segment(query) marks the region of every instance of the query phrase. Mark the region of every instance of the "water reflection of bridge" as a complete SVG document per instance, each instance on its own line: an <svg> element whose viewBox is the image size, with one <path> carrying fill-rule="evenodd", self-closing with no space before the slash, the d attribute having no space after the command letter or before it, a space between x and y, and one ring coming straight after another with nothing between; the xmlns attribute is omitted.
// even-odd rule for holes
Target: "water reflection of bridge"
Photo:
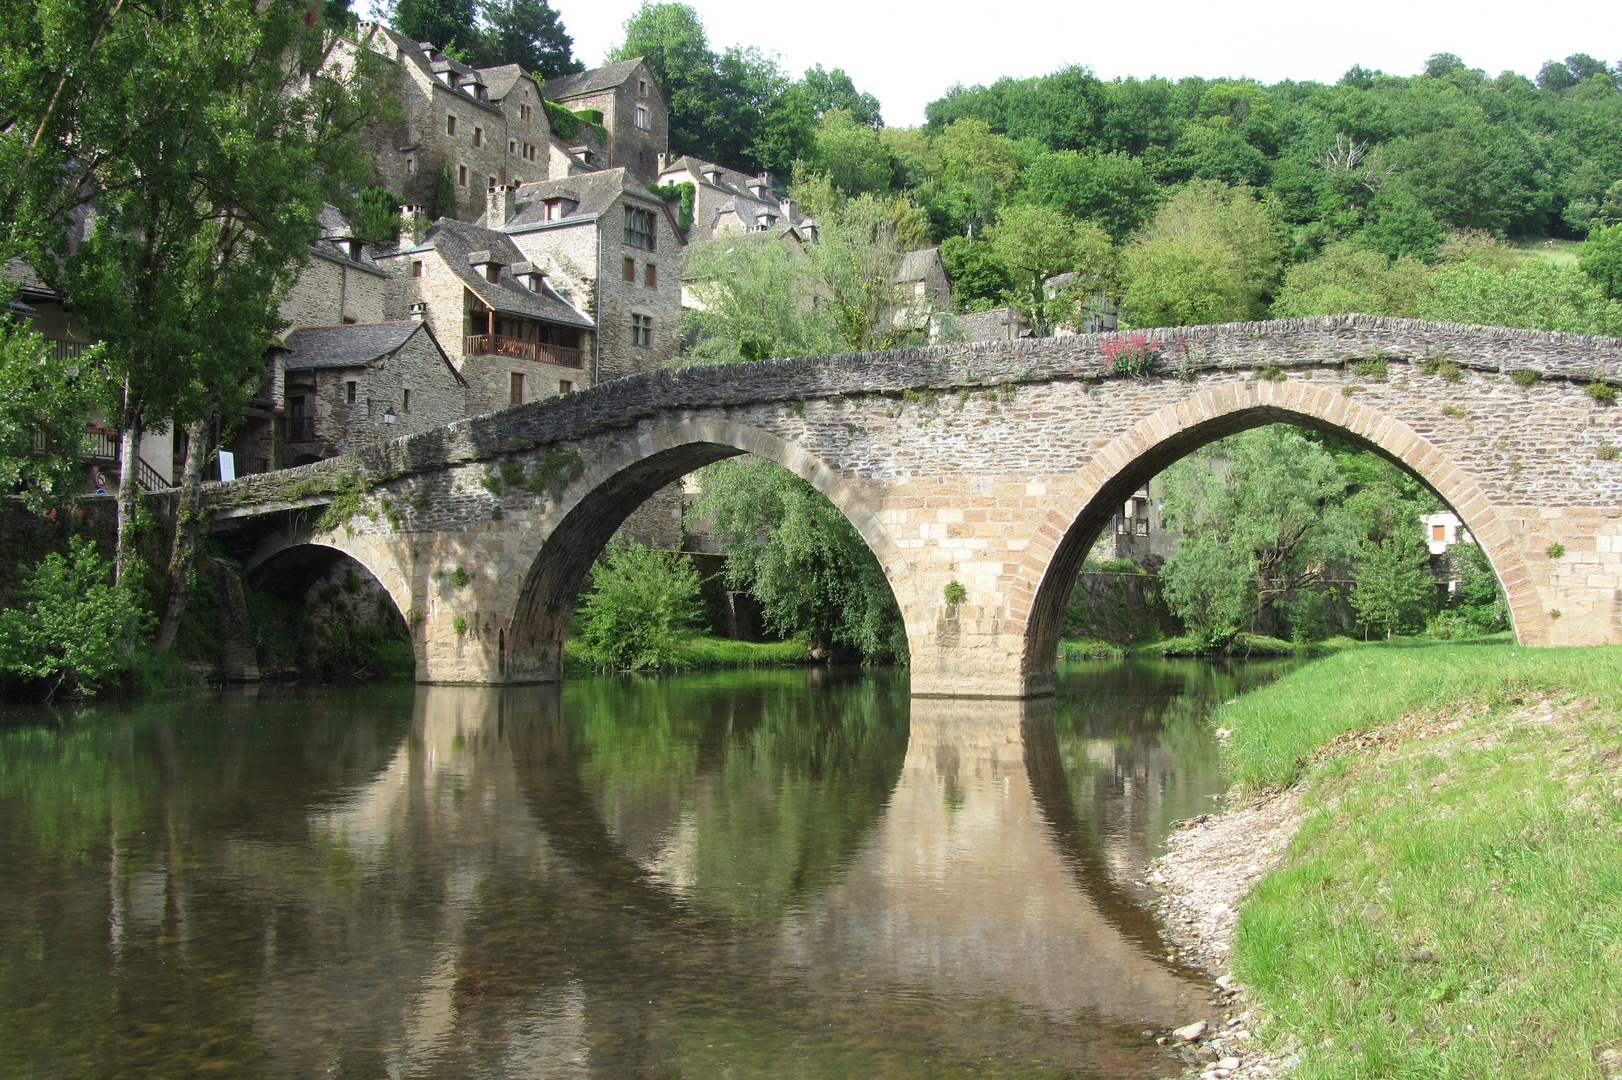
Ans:
<svg viewBox="0 0 1622 1080"><path fill-rule="evenodd" d="M1202 1006L1198 986L1162 959L1153 920L1087 837L1070 801L1050 702L914 700L905 744L907 696L874 690L869 679L842 702L844 733L829 735L817 716L781 716L769 694L725 702L729 714L675 740L645 699L635 715L653 715L624 747L595 746L579 724L565 724L566 696L557 689L419 688L412 730L383 770L344 800L310 813L311 832L329 860L324 899L313 897L285 958L269 952L254 1027L288 1075L318 1072L369 1044L387 1074L718 1075L731 1065L741 1074L842 1075L892 1053L900 1060L1003 1061L1114 1075L1158 1075L1164 1065L1141 1031L1184 1022ZM770 742L824 734L805 775L785 775ZM778 709L817 709L802 686L774 702ZM816 812L844 814L848 821L811 829L795 823ZM663 751L692 764L686 772L646 757Z"/></svg>

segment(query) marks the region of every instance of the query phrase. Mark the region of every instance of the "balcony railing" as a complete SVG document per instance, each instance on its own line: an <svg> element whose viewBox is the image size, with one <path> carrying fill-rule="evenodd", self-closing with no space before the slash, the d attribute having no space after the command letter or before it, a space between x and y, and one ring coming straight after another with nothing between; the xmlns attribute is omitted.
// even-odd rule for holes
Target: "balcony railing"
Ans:
<svg viewBox="0 0 1622 1080"><path fill-rule="evenodd" d="M285 419L286 427L285 443L306 443L315 441L315 434L313 424L313 417L290 417Z"/></svg>
<svg viewBox="0 0 1622 1080"><path fill-rule="evenodd" d="M47 339L51 347L54 360L79 359L87 345L82 342L72 341L63 339Z"/></svg>
<svg viewBox="0 0 1622 1080"><path fill-rule="evenodd" d="M86 429L81 455L92 460L118 461L120 453L120 444L119 433L115 428L91 428Z"/></svg>
<svg viewBox="0 0 1622 1080"><path fill-rule="evenodd" d="M464 356L494 355L525 360L545 362L578 369L583 367L583 354L581 350L551 344L534 342L497 335L484 334L467 336L465 340Z"/></svg>

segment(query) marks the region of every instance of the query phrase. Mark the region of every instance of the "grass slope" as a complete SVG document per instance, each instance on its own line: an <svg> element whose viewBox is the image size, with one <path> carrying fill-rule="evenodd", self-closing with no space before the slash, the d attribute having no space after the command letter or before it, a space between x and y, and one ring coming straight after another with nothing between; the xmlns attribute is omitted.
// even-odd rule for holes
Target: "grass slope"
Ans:
<svg viewBox="0 0 1622 1080"><path fill-rule="evenodd" d="M1240 912L1232 964L1273 1020L1261 1032L1276 1044L1299 1040L1299 1078L1591 1077L1601 1054L1622 1039L1622 648L1536 649L1492 643L1356 649L1313 663L1221 709L1213 722L1231 731L1228 753L1241 785L1255 788L1300 781L1308 815L1281 868L1260 884Z"/></svg>

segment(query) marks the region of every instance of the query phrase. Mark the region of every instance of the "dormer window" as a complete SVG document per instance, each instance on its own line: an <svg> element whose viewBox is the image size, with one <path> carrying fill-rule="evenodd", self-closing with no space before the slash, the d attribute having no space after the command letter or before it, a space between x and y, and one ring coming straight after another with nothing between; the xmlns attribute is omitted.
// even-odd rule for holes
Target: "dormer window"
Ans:
<svg viewBox="0 0 1622 1080"><path fill-rule="evenodd" d="M520 276L520 282L532 292L540 292L544 283L544 275L538 271L530 271Z"/></svg>
<svg viewBox="0 0 1622 1080"><path fill-rule="evenodd" d="M565 216L564 200L560 198L551 198L544 201L544 220L550 221L559 220Z"/></svg>
<svg viewBox="0 0 1622 1080"><path fill-rule="evenodd" d="M363 250L363 242L358 239L350 239L345 242L349 258L353 261L360 262Z"/></svg>
<svg viewBox="0 0 1622 1080"><path fill-rule="evenodd" d="M493 262L485 265L485 276L488 281L494 283L499 283L501 278L501 265Z"/></svg>

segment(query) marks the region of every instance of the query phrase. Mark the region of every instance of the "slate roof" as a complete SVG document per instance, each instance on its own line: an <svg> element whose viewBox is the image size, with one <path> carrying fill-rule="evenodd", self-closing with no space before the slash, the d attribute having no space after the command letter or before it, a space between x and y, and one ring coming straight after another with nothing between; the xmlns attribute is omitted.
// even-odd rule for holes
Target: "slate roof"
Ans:
<svg viewBox="0 0 1622 1080"><path fill-rule="evenodd" d="M490 100L499 101L507 96L527 73L520 64L507 64L494 67L477 69L481 80L486 86Z"/></svg>
<svg viewBox="0 0 1622 1080"><path fill-rule="evenodd" d="M497 311L575 327L592 328L595 323L544 286L538 293L517 282L513 273L502 273L500 282L489 282L468 259L475 252L508 268L528 259L505 233L443 217L430 228L421 247L437 250L445 263L482 302Z"/></svg>
<svg viewBox="0 0 1622 1080"><path fill-rule="evenodd" d="M482 84L485 79L475 69L447 58L437 61L432 60L422 43L415 42L382 23L363 24L361 37L374 33L383 35L398 51L402 62L412 63L430 77L445 92L458 95L466 101L479 107L499 113L500 109L490 101L480 99L464 87L452 89L439 79L436 72L450 70L472 75Z"/></svg>
<svg viewBox="0 0 1622 1080"><path fill-rule="evenodd" d="M641 56L591 70L547 80L545 87L545 95L548 100L558 101L569 97L620 86L644 60Z"/></svg>
<svg viewBox="0 0 1622 1080"><path fill-rule="evenodd" d="M895 278L896 282L912 282L926 280L930 270L939 260L938 248L928 248L906 252Z"/></svg>
<svg viewBox="0 0 1622 1080"><path fill-rule="evenodd" d="M414 319L373 323L360 323L326 326L300 327L293 330L282 346L286 351L283 362L286 370L305 370L361 367L394 354L418 332L429 332L425 324Z"/></svg>
<svg viewBox="0 0 1622 1080"><path fill-rule="evenodd" d="M515 191L515 214L507 223L507 229L545 223L545 200L560 198L578 203L563 220L606 212L620 194L628 193L654 204L664 206L664 202L628 176L624 167L545 181L524 184Z"/></svg>

